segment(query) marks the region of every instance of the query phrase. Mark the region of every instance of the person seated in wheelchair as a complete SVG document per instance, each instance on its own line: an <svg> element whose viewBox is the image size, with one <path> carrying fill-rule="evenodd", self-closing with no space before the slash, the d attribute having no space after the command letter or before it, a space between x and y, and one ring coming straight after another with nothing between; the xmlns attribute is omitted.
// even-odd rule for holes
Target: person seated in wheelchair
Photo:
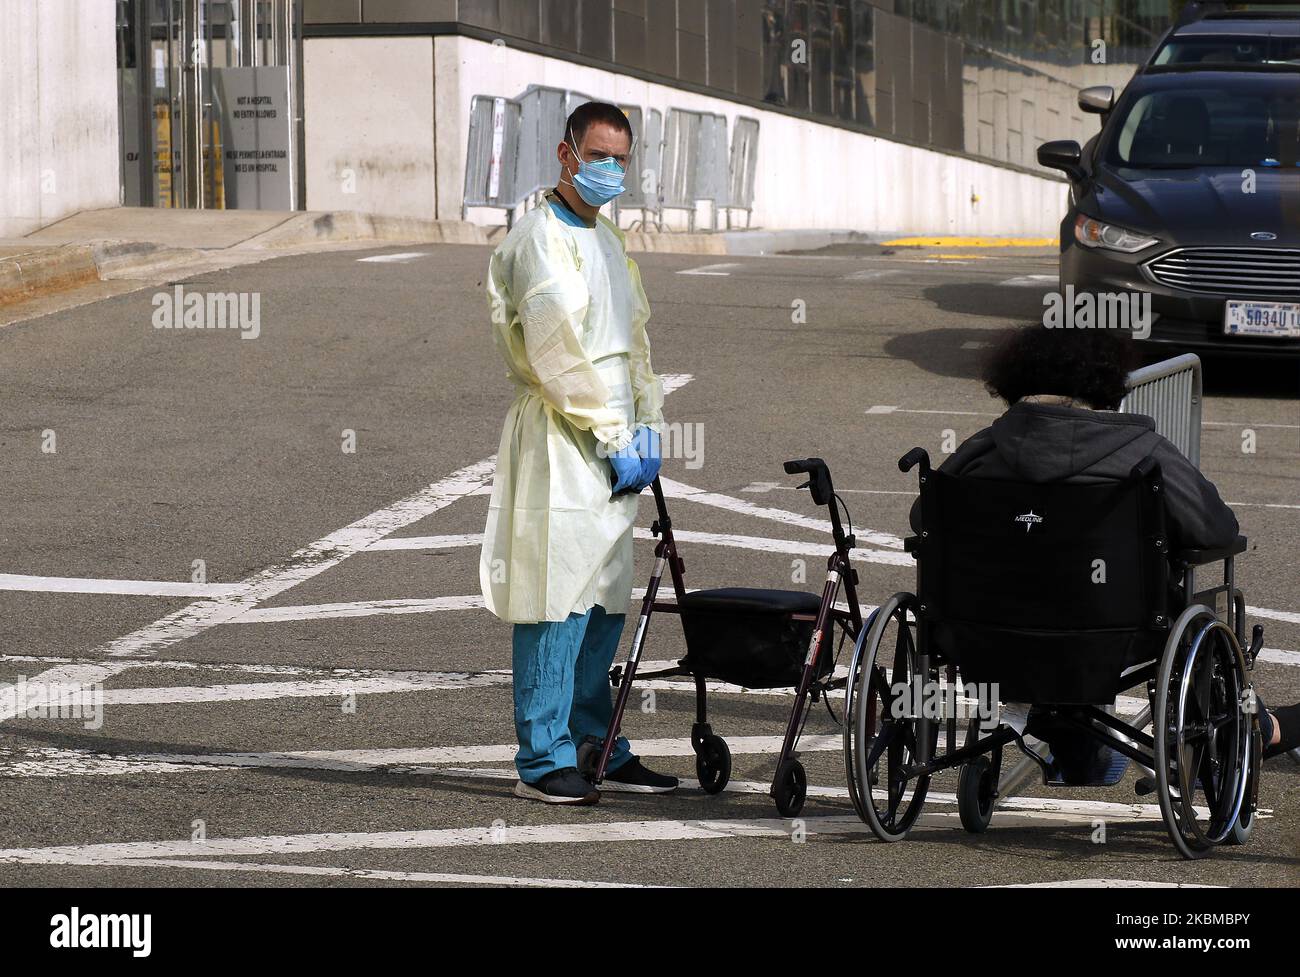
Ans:
<svg viewBox="0 0 1300 977"><path fill-rule="evenodd" d="M1137 363L1133 342L1108 330L1058 330L1035 325L1008 331L987 360L983 376L988 392L1006 403L1008 409L989 426L965 440L938 470L957 477L1037 483L1092 483L1127 480L1136 465L1150 456L1160 465L1164 490L1169 551L1225 549L1238 538L1239 522L1214 485L1169 440L1158 434L1150 416L1119 413L1128 374ZM1300 745L1300 706L1276 710L1260 709L1266 758ZM1081 743L1064 735L1052 748L1069 780L1099 776L1097 765L1106 759L1093 742ZM1168 605L1174 614L1188 603L1177 583ZM920 531L920 500L911 509L911 527Z"/></svg>

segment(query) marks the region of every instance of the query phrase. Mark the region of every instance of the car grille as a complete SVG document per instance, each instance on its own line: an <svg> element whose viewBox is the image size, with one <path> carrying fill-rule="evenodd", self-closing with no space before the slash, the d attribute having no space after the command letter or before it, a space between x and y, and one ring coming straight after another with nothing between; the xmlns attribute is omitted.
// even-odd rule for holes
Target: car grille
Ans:
<svg viewBox="0 0 1300 977"><path fill-rule="evenodd" d="M1300 249L1252 248L1191 248L1177 250L1152 261L1146 266L1150 275L1156 282L1175 289L1200 293L1282 299L1300 297Z"/></svg>

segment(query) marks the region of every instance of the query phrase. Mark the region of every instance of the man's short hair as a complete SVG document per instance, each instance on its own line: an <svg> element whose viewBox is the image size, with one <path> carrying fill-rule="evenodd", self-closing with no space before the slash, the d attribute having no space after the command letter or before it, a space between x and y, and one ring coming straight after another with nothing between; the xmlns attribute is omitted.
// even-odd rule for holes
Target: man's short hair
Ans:
<svg viewBox="0 0 1300 977"><path fill-rule="evenodd" d="M630 141L634 138L632 127L625 113L617 105L601 102L588 102L576 108L568 118L565 131L565 140L577 146L581 146L582 141L590 127L595 124L607 124L625 133Z"/></svg>
<svg viewBox="0 0 1300 977"><path fill-rule="evenodd" d="M1049 329L1039 324L1008 331L987 360L983 376L987 390L1010 405L1029 395L1054 395L1068 397L1096 409L1113 410L1118 408L1127 390L1127 376L1137 363L1136 350L1128 336L1103 329Z"/></svg>

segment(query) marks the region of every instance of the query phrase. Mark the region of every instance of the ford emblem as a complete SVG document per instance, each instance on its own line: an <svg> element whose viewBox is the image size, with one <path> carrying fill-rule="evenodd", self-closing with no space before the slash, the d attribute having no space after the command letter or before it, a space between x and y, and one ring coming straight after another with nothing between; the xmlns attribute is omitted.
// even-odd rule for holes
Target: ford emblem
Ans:
<svg viewBox="0 0 1300 977"><path fill-rule="evenodd" d="M1254 232L1250 235L1253 240L1260 241L1274 241L1278 238L1275 233L1264 231L1257 231L1259 232Z"/></svg>

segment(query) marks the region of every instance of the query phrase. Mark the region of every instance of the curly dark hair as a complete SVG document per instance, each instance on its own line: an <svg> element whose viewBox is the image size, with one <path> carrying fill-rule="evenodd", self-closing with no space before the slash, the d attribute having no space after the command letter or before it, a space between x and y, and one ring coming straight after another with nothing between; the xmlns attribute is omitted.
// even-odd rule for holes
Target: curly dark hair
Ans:
<svg viewBox="0 0 1300 977"><path fill-rule="evenodd" d="M1125 394L1127 376L1137 363L1137 352L1127 335L1104 329L1049 329L1039 324L1007 331L986 362L983 378L990 394L1001 398L1009 405L1028 395L1055 395L1069 397L1095 409L1116 410Z"/></svg>

